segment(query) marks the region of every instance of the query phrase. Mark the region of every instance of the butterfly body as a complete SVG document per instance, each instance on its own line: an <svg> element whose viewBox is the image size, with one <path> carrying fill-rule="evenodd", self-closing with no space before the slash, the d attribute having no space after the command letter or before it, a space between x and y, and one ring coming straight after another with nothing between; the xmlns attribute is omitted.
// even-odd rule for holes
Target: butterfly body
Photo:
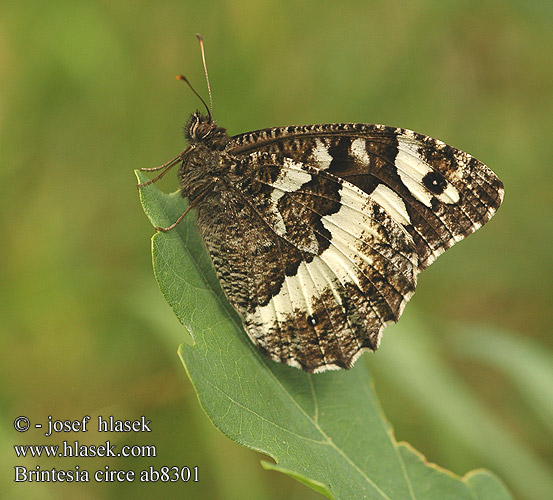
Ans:
<svg viewBox="0 0 553 500"><path fill-rule="evenodd" d="M332 124L271 128L230 137L206 115L195 112L185 128L189 146L181 155L181 193L197 211L199 228L228 300L242 316L247 333L259 350L272 359L313 372L350 367L363 351L377 349L385 325L397 321L416 286L417 274L429 265L438 255L488 221L500 205L504 187L491 170L471 156L436 140L405 129L363 124Z"/></svg>

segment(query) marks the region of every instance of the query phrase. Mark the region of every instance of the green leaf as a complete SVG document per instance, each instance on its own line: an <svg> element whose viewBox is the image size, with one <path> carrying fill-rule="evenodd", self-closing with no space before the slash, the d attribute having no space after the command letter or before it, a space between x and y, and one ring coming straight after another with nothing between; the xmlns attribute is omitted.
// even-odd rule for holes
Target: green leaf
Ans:
<svg viewBox="0 0 553 500"><path fill-rule="evenodd" d="M425 461L424 457L405 443L397 443L379 405L370 376L360 360L353 369L311 375L264 358L256 350L243 330L240 319L226 300L197 231L192 212L172 231L156 234L152 240L155 276L166 299L194 339L194 345L181 345L179 353L204 410L215 426L236 442L271 456L277 463L261 462L265 468L283 472L332 499L414 499L421 500L468 499L505 500L511 498L500 481L487 472L474 473L462 478ZM168 226L185 210L186 204L177 193L166 195L151 185L140 190L143 208L155 226ZM141 173L136 172L140 183L148 179Z"/></svg>
<svg viewBox="0 0 553 500"><path fill-rule="evenodd" d="M505 498L511 498L510 494L505 487L502 482L497 479L491 472L484 470L477 470L469 473L465 476L465 480L474 496L475 500L483 500Z"/></svg>

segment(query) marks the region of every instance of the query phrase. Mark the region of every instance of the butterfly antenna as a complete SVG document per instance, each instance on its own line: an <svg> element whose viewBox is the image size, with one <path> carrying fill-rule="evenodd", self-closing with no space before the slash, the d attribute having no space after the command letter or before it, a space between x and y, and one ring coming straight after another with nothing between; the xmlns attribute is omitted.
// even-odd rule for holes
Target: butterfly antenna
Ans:
<svg viewBox="0 0 553 500"><path fill-rule="evenodd" d="M198 97L206 109L208 113L210 120L211 118L211 112L203 98L199 95L199 94L193 87L186 77L183 75L177 75L176 79L184 81L190 88L194 94Z"/></svg>
<svg viewBox="0 0 553 500"><path fill-rule="evenodd" d="M203 40L200 34L196 34L199 41L203 64L207 85L210 103L210 106L208 107L205 101L193 87L187 78L183 75L177 75L176 79L184 81L189 86L192 91L200 100L206 109L210 121L212 118L212 112L213 106L212 101L212 97L208 75L203 44Z"/></svg>
<svg viewBox="0 0 553 500"><path fill-rule="evenodd" d="M204 49L203 40L200 34L199 33L195 34L199 41L202 58L204 69L207 85L210 103L210 109L209 116L211 119L213 106L212 101L212 96L210 86L206 62Z"/></svg>

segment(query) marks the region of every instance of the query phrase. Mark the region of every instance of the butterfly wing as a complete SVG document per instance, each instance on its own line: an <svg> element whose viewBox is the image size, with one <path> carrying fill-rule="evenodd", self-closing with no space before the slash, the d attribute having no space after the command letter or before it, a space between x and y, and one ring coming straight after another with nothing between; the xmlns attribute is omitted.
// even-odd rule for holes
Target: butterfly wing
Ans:
<svg viewBox="0 0 553 500"><path fill-rule="evenodd" d="M356 124L327 124L266 129L233 137L225 150L239 157L265 153L291 159L333 174L357 186L385 209L396 221L404 226L414 240L419 260L418 266L421 271L432 263L445 250L482 226L493 216L503 199L503 184L490 169L473 157L438 140L408 130L378 125Z"/></svg>
<svg viewBox="0 0 553 500"><path fill-rule="evenodd" d="M416 285L416 276L442 252L480 227L492 217L502 201L504 187L493 172L473 157L439 141L407 130L375 125L351 124L331 124L268 129L232 137L220 153L233 166L224 187L206 195L197 205L202 232L223 287L230 301L243 317L248 334L261 351L273 359L311 372L351 366L362 351L377 349L384 326L399 318Z"/></svg>
<svg viewBox="0 0 553 500"><path fill-rule="evenodd" d="M248 159L255 168L219 192L207 196L198 207L200 227L223 287L234 307L241 313L250 337L260 350L273 359L313 372L342 367L349 368L362 350L377 349L383 327L398 318L415 288L418 258L413 240L403 226L397 223L382 207L356 186L331 174L292 160L265 153L257 153Z"/></svg>

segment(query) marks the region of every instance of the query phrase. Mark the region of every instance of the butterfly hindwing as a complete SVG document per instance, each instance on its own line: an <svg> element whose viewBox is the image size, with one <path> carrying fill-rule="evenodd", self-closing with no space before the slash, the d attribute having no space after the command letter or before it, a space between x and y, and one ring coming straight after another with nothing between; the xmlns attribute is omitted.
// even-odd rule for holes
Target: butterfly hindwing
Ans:
<svg viewBox="0 0 553 500"><path fill-rule="evenodd" d="M265 153L253 153L248 160L253 167L247 175L238 164L240 178L222 193L212 193L198 206L200 227L223 286L231 302L240 311L252 340L271 358L312 371L350 366L363 349L377 349L383 327L397 320L415 287L418 260L414 244L408 232L362 190L347 181L313 167ZM218 218L213 217L214 205L218 206Z"/></svg>

